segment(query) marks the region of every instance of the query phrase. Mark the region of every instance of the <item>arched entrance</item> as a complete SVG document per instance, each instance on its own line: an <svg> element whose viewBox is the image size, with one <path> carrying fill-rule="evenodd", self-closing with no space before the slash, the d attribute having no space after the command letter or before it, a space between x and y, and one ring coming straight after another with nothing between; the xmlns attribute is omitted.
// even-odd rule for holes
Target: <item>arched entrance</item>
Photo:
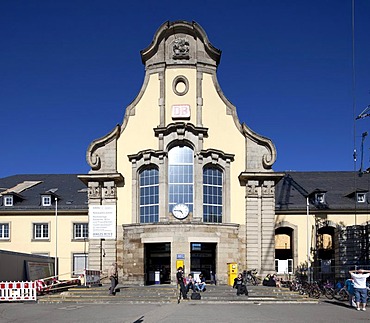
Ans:
<svg viewBox="0 0 370 323"><path fill-rule="evenodd" d="M335 230L336 224L330 221L326 221L317 223L316 240L316 248L314 270L315 273L314 278L320 280L325 281L327 280L334 281L335 273Z"/></svg>
<svg viewBox="0 0 370 323"><path fill-rule="evenodd" d="M276 224L275 231L275 271L280 275L289 275L294 274L294 269L298 264L296 263L297 255L297 243L296 241L297 227L287 222L281 222Z"/></svg>

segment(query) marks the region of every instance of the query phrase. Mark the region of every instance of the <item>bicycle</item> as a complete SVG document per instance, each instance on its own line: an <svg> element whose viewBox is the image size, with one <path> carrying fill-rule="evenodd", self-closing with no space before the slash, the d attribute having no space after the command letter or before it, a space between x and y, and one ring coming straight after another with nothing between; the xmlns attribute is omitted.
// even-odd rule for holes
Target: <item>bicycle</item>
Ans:
<svg viewBox="0 0 370 323"><path fill-rule="evenodd" d="M327 297L329 299L333 299L334 297L335 292L332 284L330 283L326 283L321 286L321 293Z"/></svg>
<svg viewBox="0 0 370 323"><path fill-rule="evenodd" d="M345 287L342 287L341 289L334 294L334 298L337 300L342 301L348 301L349 299L349 294Z"/></svg>
<svg viewBox="0 0 370 323"><path fill-rule="evenodd" d="M251 269L253 270L244 270L243 273L243 277L245 281L247 284L249 283L255 286L260 284L260 278L257 277L257 275L258 271L255 269Z"/></svg>

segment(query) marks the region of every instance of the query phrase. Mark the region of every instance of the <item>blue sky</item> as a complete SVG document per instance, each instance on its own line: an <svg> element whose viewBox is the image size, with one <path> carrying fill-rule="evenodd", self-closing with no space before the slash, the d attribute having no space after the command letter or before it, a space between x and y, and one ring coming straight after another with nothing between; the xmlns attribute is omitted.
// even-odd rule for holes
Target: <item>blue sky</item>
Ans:
<svg viewBox="0 0 370 323"><path fill-rule="evenodd" d="M123 119L125 108L138 94L144 78L144 67L141 62L140 51L148 46L160 25L166 21L182 20L195 21L203 27L213 45L223 51L218 71L218 79L225 95L237 108L239 119L256 132L271 139L277 147L278 157L273 169L277 171L289 170L310 171L350 170L360 168L361 134L369 129L370 117L355 122L354 117L370 104L370 0L355 0L355 87L353 87L352 41L352 0L294 0L194 1L94 1L66 0L60 1L38 0L1 0L0 5L0 128L2 143L0 158L0 177L17 174L38 173L87 173L89 169L85 159L86 150L90 142L107 134ZM364 140L364 169L370 166L369 157L370 137ZM355 164L352 155L357 147L359 158Z"/></svg>

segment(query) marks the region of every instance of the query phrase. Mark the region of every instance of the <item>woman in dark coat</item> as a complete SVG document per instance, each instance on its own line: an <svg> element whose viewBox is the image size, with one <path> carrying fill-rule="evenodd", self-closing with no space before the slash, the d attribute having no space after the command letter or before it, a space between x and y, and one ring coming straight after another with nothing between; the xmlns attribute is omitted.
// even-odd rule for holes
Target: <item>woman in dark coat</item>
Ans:
<svg viewBox="0 0 370 323"><path fill-rule="evenodd" d="M237 296L245 294L247 296L248 296L248 292L247 287L243 278L242 274L240 272L237 277L234 280L233 288L236 288L237 290Z"/></svg>

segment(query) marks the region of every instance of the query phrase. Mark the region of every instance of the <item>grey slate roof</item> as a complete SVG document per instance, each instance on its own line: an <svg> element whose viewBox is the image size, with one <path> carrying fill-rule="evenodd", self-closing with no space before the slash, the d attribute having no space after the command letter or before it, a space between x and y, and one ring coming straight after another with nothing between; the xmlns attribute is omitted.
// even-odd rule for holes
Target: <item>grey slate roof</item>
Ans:
<svg viewBox="0 0 370 323"><path fill-rule="evenodd" d="M11 210L46 210L55 208L54 196L58 198L58 210L88 210L88 203L87 187L78 179L76 174L32 174L30 175L16 175L3 178L0 178L0 194L8 189L10 189L25 181L39 181L40 183L30 187L16 194L14 198L15 202L13 206L4 206L3 197L0 195L0 211ZM42 206L41 200L41 196L49 193L52 197L52 206Z"/></svg>
<svg viewBox="0 0 370 323"><path fill-rule="evenodd" d="M307 192L312 198L316 192L325 192L325 205L316 205L310 198L310 210L315 210L329 213L337 211L341 212L355 210L363 213L369 211L369 194L365 194L367 198L364 204L356 202L356 192L370 192L370 174L366 173L362 174L358 172L348 171L334 171L332 172L286 172L286 177L282 178L278 184L275 191L276 201L276 211L291 211L306 210L306 198L303 193Z"/></svg>
<svg viewBox="0 0 370 323"><path fill-rule="evenodd" d="M311 198L310 210L316 210L319 212L338 212L353 211L366 212L370 211L369 206L370 198L368 193L366 203L356 203L356 192L370 192L370 174L366 173L360 176L358 172L340 171L336 172L285 172L286 177L282 178L277 185L275 192L276 200L276 212L306 212L306 193L313 198L315 192L325 192L325 205L316 205ZM22 191L17 194L20 198L16 198L16 202L13 206L9 207L4 206L3 197L0 196L0 211L9 210L50 210L55 208L54 199L52 197L52 205L47 207L41 205L41 195L48 191L58 197L58 209L63 210L79 209L84 210L88 210L88 204L87 187L78 178L76 174L34 174L30 175L16 175L3 178L0 178L0 193L17 185L25 181L40 181L40 183Z"/></svg>

